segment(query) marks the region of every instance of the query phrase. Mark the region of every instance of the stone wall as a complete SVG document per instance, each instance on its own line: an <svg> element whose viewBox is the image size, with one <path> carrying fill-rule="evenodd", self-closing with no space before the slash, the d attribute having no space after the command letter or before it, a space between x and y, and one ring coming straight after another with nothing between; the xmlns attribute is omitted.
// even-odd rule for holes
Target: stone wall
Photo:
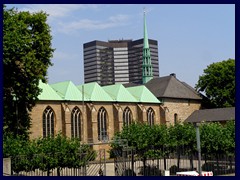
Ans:
<svg viewBox="0 0 240 180"><path fill-rule="evenodd" d="M54 113L54 118L55 116L54 123L55 127L54 128L54 132L56 135L59 131L63 131L62 125L63 125L62 112L62 110L63 112L61 103L57 102L45 101L40 102L42 103L37 103L36 105L33 109L31 113L31 119L32 125L30 131L31 132L30 136L31 138L35 138L42 137L43 135L43 123L42 125L43 114L44 110L49 106L53 109Z"/></svg>
<svg viewBox="0 0 240 180"><path fill-rule="evenodd" d="M192 100L180 99L166 98L165 100L164 98L164 103L165 104L161 105L163 110L162 115L165 119L165 121L167 125L174 124L174 117L176 113L177 115L177 121L180 122L184 122L195 110L199 110L201 107L201 103L200 101Z"/></svg>
<svg viewBox="0 0 240 180"><path fill-rule="evenodd" d="M31 113L32 123L31 130L30 128L31 133L30 138L37 138L43 135L43 126L42 128L43 114L44 110L49 106L53 109L54 113L54 133L56 134L61 131L65 135L68 137L71 137L71 111L76 107L80 109L81 115L81 127L82 125L81 134L82 134L81 139L85 142L90 142L94 143L98 142L98 126L97 122L99 109L103 107L107 113L107 131L109 139L111 139L117 131L121 131L123 124L123 115L124 109L128 107L132 113L132 117L133 121L147 122L147 117L146 113L148 108L152 108L154 112L154 118L155 124L159 124L165 121L161 120L160 111L161 108L159 104L147 104L125 103L97 102L92 103L88 102L82 104L82 102L59 102L43 101L39 101L33 109Z"/></svg>
<svg viewBox="0 0 240 180"><path fill-rule="evenodd" d="M11 174L11 158L3 158L3 176L10 176Z"/></svg>
<svg viewBox="0 0 240 180"><path fill-rule="evenodd" d="M30 137L35 138L39 137L43 135L42 119L44 110L49 106L53 109L55 117L55 122L54 133L56 134L60 131L68 137L71 137L71 111L76 107L80 109L81 115L81 127L82 125L81 134L81 138L83 142L87 143L97 144L92 148L96 150L103 147L108 150L106 154L109 158L109 152L110 146L106 144L102 146L96 145L103 142L98 140L98 113L99 109L103 107L107 113L107 132L110 141L116 132L121 130L123 126L123 113L125 108L128 107L132 113L132 117L133 121L143 122L147 123L147 112L148 108L152 108L154 112L154 124L168 124L166 125L174 124L174 114L177 114L178 121L182 122L196 110L199 110L201 106L199 101L180 99L174 99L168 98L164 100L164 104L147 104L141 103L137 104L133 103L122 103L100 102L85 102L84 104L81 102L63 102L41 101L37 103L33 109L31 114L32 122L31 133Z"/></svg>

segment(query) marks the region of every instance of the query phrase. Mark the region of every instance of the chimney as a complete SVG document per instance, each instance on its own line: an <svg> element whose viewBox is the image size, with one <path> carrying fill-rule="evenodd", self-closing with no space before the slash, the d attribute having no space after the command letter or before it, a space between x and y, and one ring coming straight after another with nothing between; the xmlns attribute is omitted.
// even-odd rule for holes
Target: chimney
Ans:
<svg viewBox="0 0 240 180"><path fill-rule="evenodd" d="M176 74L175 73L171 73L170 76L172 76L176 78Z"/></svg>

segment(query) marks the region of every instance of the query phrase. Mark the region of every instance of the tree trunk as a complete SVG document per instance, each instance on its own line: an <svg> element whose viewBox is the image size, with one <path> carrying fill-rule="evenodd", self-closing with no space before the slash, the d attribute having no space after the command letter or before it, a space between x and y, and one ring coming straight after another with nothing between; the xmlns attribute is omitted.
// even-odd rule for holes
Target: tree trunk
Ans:
<svg viewBox="0 0 240 180"><path fill-rule="evenodd" d="M167 169L166 163L167 165L166 161L166 157L164 155L164 170L168 170Z"/></svg>
<svg viewBox="0 0 240 180"><path fill-rule="evenodd" d="M61 170L59 166L57 169L57 176L61 176L60 175Z"/></svg>
<svg viewBox="0 0 240 180"><path fill-rule="evenodd" d="M218 155L216 155L217 165L217 175L221 174L220 173L219 164L219 159Z"/></svg>
<svg viewBox="0 0 240 180"><path fill-rule="evenodd" d="M177 160L177 171L179 171L180 167L180 150L178 146L177 153L177 157L178 155Z"/></svg>
<svg viewBox="0 0 240 180"><path fill-rule="evenodd" d="M146 157L143 157L143 176L146 176Z"/></svg>
<svg viewBox="0 0 240 180"><path fill-rule="evenodd" d="M192 171L194 170L193 159L193 154L191 152L190 157L190 167Z"/></svg>

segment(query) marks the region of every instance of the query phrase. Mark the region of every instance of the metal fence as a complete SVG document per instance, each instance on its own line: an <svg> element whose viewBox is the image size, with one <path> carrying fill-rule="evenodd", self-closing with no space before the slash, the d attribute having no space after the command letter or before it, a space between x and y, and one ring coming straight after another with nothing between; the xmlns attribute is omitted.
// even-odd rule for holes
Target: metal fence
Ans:
<svg viewBox="0 0 240 180"><path fill-rule="evenodd" d="M84 160L85 164L80 167L76 168L65 167L57 168L53 168L48 171L39 169L40 168L34 168L30 171L21 171L17 172L13 170L20 162L24 162L24 159L29 159L29 157L23 156L17 156L11 158L11 163L12 171L11 175L18 176L104 176L108 175L115 176L164 176L166 172L169 172L169 175L174 176L176 175L176 172L189 171L198 171L199 167L198 155L196 151L196 153L187 153L187 150L182 147L177 150L167 154L158 158L145 158L139 155L135 148L129 147L124 147L124 148L113 151L114 158L111 162L106 165L107 162L106 157L106 149L101 149L92 154L87 156L79 155L79 158L85 158ZM202 154L200 164L203 171L212 171L214 176L231 174L235 174L235 156L228 156L224 154L220 155L207 154ZM41 155L36 155L35 158L37 159L41 159ZM43 160L38 162L40 163L47 163ZM154 151L158 151L158 149L151 149ZM164 151L169 152L166 148ZM22 165L27 166L27 163ZM31 160L35 161L34 159Z"/></svg>
<svg viewBox="0 0 240 180"><path fill-rule="evenodd" d="M97 176L102 175L102 176L106 175L106 161L105 157L106 157L104 148L97 151L93 151L92 153L86 155L86 156L82 154L79 154L79 160L80 158L82 162L84 162L82 166L76 168L70 167L65 167L53 168L48 170L39 168L35 168L38 166L36 164L35 167L29 168L27 169L31 169L33 170L25 171L21 171L17 172L13 170L21 163L21 166L26 166L28 165L29 157L19 155L11 158L11 168L12 170L11 175L14 176ZM38 160L39 164L50 163L45 160L41 154L36 154L33 160L39 159ZM47 157L50 158L54 155L49 154ZM46 157L47 156L45 154L44 157Z"/></svg>
<svg viewBox="0 0 240 180"><path fill-rule="evenodd" d="M199 161L202 171L212 171L214 176L220 175L231 174L235 174L235 156L219 155L203 155L201 161L198 160L198 156L197 152L193 154L194 153L188 154L183 151L179 151L173 152L167 155L168 156L164 156L157 158L146 158L139 156L137 152L134 149L128 148L123 149L114 151L115 158L114 159L114 164L115 176L164 176L167 170L171 176L175 176L176 172L187 171L199 171Z"/></svg>

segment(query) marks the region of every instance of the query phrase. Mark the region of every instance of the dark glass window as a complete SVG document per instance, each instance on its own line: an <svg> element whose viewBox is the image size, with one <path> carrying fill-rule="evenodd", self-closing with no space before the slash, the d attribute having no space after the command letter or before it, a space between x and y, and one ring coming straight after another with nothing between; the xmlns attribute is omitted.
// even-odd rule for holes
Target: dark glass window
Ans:
<svg viewBox="0 0 240 180"><path fill-rule="evenodd" d="M51 107L49 106L44 110L43 115L43 137L54 136L54 113Z"/></svg>
<svg viewBox="0 0 240 180"><path fill-rule="evenodd" d="M152 108L149 108L147 111L147 121L150 126L154 125L154 112Z"/></svg>
<svg viewBox="0 0 240 180"><path fill-rule="evenodd" d="M71 115L71 137L74 138L79 138L81 141L81 114L79 108L76 107L72 110Z"/></svg>
<svg viewBox="0 0 240 180"><path fill-rule="evenodd" d="M98 112L98 140L103 141L104 141L108 140L107 131L107 114L106 110L102 107L101 107Z"/></svg>

